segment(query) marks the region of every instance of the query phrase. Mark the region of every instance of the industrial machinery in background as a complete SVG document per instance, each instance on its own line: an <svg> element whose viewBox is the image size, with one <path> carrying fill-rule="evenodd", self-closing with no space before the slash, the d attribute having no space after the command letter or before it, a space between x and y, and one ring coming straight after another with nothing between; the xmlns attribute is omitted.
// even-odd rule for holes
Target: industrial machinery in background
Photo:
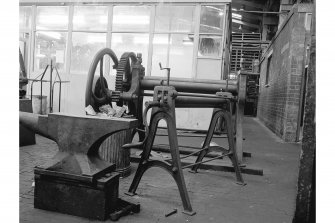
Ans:
<svg viewBox="0 0 335 223"><path fill-rule="evenodd" d="M219 81L197 80L170 78L170 68L161 68L167 70L167 78L157 77L146 77L142 63L141 55L130 52L123 53L119 61L112 49L106 48L99 51L94 58L89 70L85 96L85 106L91 105L96 111L100 106L114 102L119 106L127 105L129 110L128 116L132 116L138 120L138 124L132 135L138 132L139 142L123 145L123 149L138 148L143 150L135 176L129 189L128 195L134 195L145 171L152 167L161 167L171 174L178 186L184 209L184 213L190 215L195 214L191 205L186 187L182 170L186 168L192 168L191 171L195 173L202 163L228 156L232 162L238 183L244 185L240 167L243 154L242 143L243 139L242 132L242 121L246 92L246 76L242 73L237 81L223 80ZM196 108L214 108L211 122L202 148L195 152L186 156L180 157L178 144L175 111L177 107ZM171 159L164 160L150 159L159 120L166 120ZM103 64L105 54L111 58L117 71L115 86L115 90L110 90L104 77ZM224 148L220 146L214 146L210 144L219 119L221 119L227 133L229 148ZM181 165L181 159L197 154L196 163L184 166ZM204 156L213 150L222 152L219 156L203 161ZM145 97L152 97L152 101L147 102L143 109L143 98ZM151 113L150 124L147 123L147 112L152 109ZM96 70L100 62L100 76L95 76ZM233 111L235 111L234 116L233 122Z"/></svg>
<svg viewBox="0 0 335 223"><path fill-rule="evenodd" d="M267 45L270 41L261 41L261 33L232 33L232 47L231 56L230 73L236 73L240 70L247 73L247 78L246 101L244 114L246 115L257 116L257 107L259 87L259 62L263 47Z"/></svg>

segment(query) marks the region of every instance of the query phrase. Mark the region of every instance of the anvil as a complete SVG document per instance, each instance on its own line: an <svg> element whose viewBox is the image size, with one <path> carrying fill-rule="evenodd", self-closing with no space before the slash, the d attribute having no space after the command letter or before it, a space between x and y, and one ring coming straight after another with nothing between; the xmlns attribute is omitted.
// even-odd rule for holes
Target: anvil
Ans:
<svg viewBox="0 0 335 223"><path fill-rule="evenodd" d="M137 124L137 119L112 118L93 116L78 116L61 113L53 113L46 115L40 115L24 112L20 112L20 123L33 131L54 141L58 144L59 150L53 159L43 165L36 167L35 173L40 170L47 174L57 177L64 177L80 181L93 182L99 177L115 169L115 165L102 160L99 155L98 150L102 142L109 136L116 132L129 129L136 128Z"/></svg>

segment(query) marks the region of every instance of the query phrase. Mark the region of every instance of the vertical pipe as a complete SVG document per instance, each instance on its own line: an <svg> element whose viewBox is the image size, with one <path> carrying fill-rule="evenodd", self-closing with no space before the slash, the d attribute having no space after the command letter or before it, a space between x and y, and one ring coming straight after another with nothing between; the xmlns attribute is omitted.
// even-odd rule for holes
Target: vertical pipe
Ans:
<svg viewBox="0 0 335 223"><path fill-rule="evenodd" d="M53 62L51 58L50 67L50 82L49 97L49 112L52 113L52 102L53 98L52 85L52 78L53 66Z"/></svg>
<svg viewBox="0 0 335 223"><path fill-rule="evenodd" d="M147 70L146 72L148 76L151 76L152 64L153 46L154 30L155 24L156 6L154 5L152 5L150 9L150 23L149 38L149 42L148 57L147 66Z"/></svg>
<svg viewBox="0 0 335 223"><path fill-rule="evenodd" d="M195 79L197 75L197 59L199 40L200 23L201 9L201 5L199 4L198 3L195 7L195 13L194 18L195 22L194 33L194 38L193 55L193 61L192 74L192 78Z"/></svg>

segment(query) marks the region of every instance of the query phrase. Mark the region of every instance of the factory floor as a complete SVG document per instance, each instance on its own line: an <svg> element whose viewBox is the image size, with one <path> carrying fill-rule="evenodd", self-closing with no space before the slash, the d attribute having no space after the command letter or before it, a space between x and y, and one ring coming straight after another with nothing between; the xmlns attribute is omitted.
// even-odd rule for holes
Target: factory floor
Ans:
<svg viewBox="0 0 335 223"><path fill-rule="evenodd" d="M184 170L185 181L193 208L197 214L193 216L189 216L182 213L182 205L177 187L171 176L165 171L159 168L151 168L144 174L137 191L138 195L131 198L125 195L133 178L137 164L132 162L132 174L128 177L120 179L120 197L130 201L140 202L141 206L140 213L120 218L119 223L128 222L144 223L157 222L199 222L254 223L269 222L278 223L291 222L295 211L296 188L301 145L296 143L285 143L272 133L255 118L245 116L243 128L245 136L244 151L251 153L252 157L244 159L249 169L263 169L264 176L243 174L244 179L247 185L243 186L236 184L235 174L230 172L206 170L201 170L196 174L189 173L188 170ZM32 222L36 223L55 222L98 222L78 217L36 209L33 206L34 189L33 184L33 167L42 164L54 156L57 151L57 146L54 142L36 135L36 145L20 147L20 222ZM195 138L185 137L179 139L179 145L199 145L204 139L199 137ZM177 207L177 213L168 217L164 215L172 210ZM156 139L158 143L166 141L163 136ZM223 160L216 160L216 163L227 162ZM220 144L219 139L211 140Z"/></svg>

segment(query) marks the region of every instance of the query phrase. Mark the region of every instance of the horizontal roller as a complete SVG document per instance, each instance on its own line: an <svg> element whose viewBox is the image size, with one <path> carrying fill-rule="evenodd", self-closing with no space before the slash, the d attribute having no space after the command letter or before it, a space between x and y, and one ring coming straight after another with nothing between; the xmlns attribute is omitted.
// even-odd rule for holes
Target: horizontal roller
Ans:
<svg viewBox="0 0 335 223"><path fill-rule="evenodd" d="M214 94L219 91L230 92L234 95L237 95L238 90L237 89L237 80L228 80L228 85L226 80L216 80L218 81L210 80L196 80L190 79L174 78L170 78L170 85L175 87L175 89L179 92L199 93L206 94ZM141 87L145 90L153 90L155 86L166 85L167 82L164 77L144 77L141 81Z"/></svg>

